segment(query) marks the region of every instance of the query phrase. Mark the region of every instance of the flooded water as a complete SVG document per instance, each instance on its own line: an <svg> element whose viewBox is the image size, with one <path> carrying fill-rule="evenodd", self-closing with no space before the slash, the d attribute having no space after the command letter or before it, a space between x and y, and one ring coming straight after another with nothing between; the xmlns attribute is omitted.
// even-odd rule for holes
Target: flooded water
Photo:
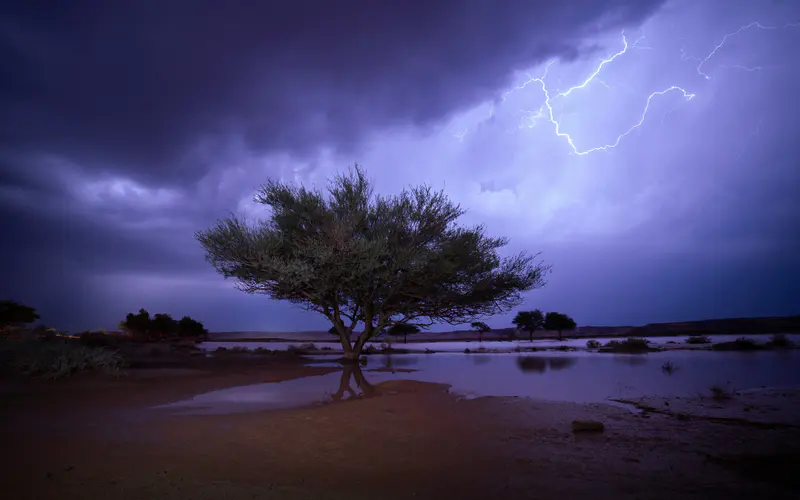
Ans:
<svg viewBox="0 0 800 500"><path fill-rule="evenodd" d="M634 355L606 354L583 352L547 352L531 354L461 354L449 353L370 356L365 367L346 367L344 371L289 381L237 387L207 393L162 407L192 413L224 413L297 407L370 395L375 384L391 380L412 380L447 384L455 394L468 398L487 396L515 396L557 401L584 402L602 402L614 398L631 398L643 396L682 396L709 395L712 385L723 385L734 391L766 387L800 387L800 350L755 352L673 351ZM310 363L337 366L325 356L317 356ZM667 361L674 367L671 371L663 369Z"/></svg>
<svg viewBox="0 0 800 500"><path fill-rule="evenodd" d="M466 349L475 350L482 347L488 350L493 350L511 352L516 348L552 348L562 346L585 348L588 340L597 340L602 344L614 339L605 338L593 339L592 338L569 339L561 341L551 339L530 341L526 340L508 341L496 341L416 342L404 343L395 341L391 344L393 348L422 352L429 350L440 352L456 352L463 353ZM236 348L256 349L260 347L265 349L282 351L293 347L299 347L308 343L300 342L243 342L232 341L228 342L204 342L199 346L209 352L221 347L229 349ZM670 342L684 344L686 337L647 337L654 346L662 346ZM341 345L337 340L327 342L311 342L316 348L341 352ZM743 335L715 335L710 337L711 343L727 342L735 340ZM765 343L769 341L771 335L754 335L747 337L752 339L757 343ZM800 334L789 334L786 338L800 345ZM382 342L370 343L378 349Z"/></svg>

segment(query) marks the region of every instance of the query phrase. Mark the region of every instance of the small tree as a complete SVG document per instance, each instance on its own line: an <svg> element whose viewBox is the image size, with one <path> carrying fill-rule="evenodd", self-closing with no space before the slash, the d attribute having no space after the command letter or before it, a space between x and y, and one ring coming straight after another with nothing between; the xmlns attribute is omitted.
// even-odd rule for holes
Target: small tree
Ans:
<svg viewBox="0 0 800 500"><path fill-rule="evenodd" d="M119 328L132 336L142 338L146 338L149 336L151 327L151 320L149 312L142 308L137 314L129 313L126 315L126 319L120 323Z"/></svg>
<svg viewBox="0 0 800 500"><path fill-rule="evenodd" d="M537 309L532 311L519 311L512 321L512 323L519 329L528 332L531 343L533 339L533 333L537 330L542 328L544 324L544 316L541 310Z"/></svg>
<svg viewBox="0 0 800 500"><path fill-rule="evenodd" d="M491 328L484 322L477 321L471 323L471 327L477 331L479 336L479 342L482 342L482 335L491 331Z"/></svg>
<svg viewBox="0 0 800 500"><path fill-rule="evenodd" d="M38 320L39 316L33 307L26 306L11 300L0 301L0 333L9 327L28 324Z"/></svg>
<svg viewBox="0 0 800 500"><path fill-rule="evenodd" d="M178 333L178 322L171 317L171 315L164 313L159 313L154 315L150 321L149 329L151 338L162 339L171 337Z"/></svg>
<svg viewBox="0 0 800 500"><path fill-rule="evenodd" d="M562 333L563 330L572 330L576 328L576 323L572 318L565 314L554 312L548 312L545 317L544 324L544 329L551 331L557 331L558 333L559 341L563 340Z"/></svg>
<svg viewBox="0 0 800 500"><path fill-rule="evenodd" d="M403 336L403 342L407 344L407 336L410 334L415 334L421 332L419 325L402 323L400 324L396 324L390 327L387 331L388 334L396 337Z"/></svg>
<svg viewBox="0 0 800 500"><path fill-rule="evenodd" d="M356 361L366 343L384 329L413 321L427 326L436 322L462 324L508 310L521 302L520 293L544 286L544 277L549 268L523 253L502 259L496 251L507 244L507 239L486 237L483 227L459 227L457 221L464 211L440 192L436 193L427 187L417 187L389 197L375 196L364 172L357 166L347 175L339 175L329 185L327 194L271 180L254 199L271 208L270 219L253 226L234 216L218 222L215 227L197 233L196 237L205 250L207 259L223 277L235 279L240 289L248 293L264 294L275 300L285 300L325 315L337 329L346 360ZM361 333L353 333L358 324L364 326Z"/></svg>
<svg viewBox="0 0 800 500"><path fill-rule="evenodd" d="M208 332L204 327L203 323L193 319L188 316L183 316L177 323L177 335L182 338L205 339L207 338Z"/></svg>

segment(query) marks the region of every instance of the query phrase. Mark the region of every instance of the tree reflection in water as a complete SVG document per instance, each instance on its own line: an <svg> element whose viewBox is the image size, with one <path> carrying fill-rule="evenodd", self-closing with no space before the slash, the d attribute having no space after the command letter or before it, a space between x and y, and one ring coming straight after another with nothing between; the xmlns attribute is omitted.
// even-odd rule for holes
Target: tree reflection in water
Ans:
<svg viewBox="0 0 800 500"><path fill-rule="evenodd" d="M373 396L377 393L375 387L366 380L362 372L360 364L352 363L345 363L343 367L338 391L331 396L332 401L340 401L343 399L363 398ZM355 390L351 385L351 380L355 380ZM346 392L350 397L343 398Z"/></svg>
<svg viewBox="0 0 800 500"><path fill-rule="evenodd" d="M572 366L576 363L578 358L572 357L564 357L560 356L556 357L526 356L522 356L517 359L518 367L524 372L544 374L548 368L552 371L563 370Z"/></svg>

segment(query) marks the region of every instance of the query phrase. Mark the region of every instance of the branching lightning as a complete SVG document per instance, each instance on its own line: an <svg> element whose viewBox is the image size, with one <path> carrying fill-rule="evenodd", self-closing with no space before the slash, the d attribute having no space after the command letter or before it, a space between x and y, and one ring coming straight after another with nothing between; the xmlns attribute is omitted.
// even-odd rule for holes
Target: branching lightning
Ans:
<svg viewBox="0 0 800 500"><path fill-rule="evenodd" d="M534 128L539 120L546 119L554 128L555 134L566 141L575 155L583 156L595 152L608 150L617 147L623 139L644 124L652 102L655 98L671 93L679 93L688 102L697 95L678 85L671 85L665 89L653 92L646 97L643 110L636 122L621 134L611 143L586 149L579 149L571 135L563 130L562 124L553 107L553 103L560 99L567 98L574 92L584 89L590 84L595 81L606 87L612 88L598 76L604 68L633 48L642 49L652 49L652 47L638 45L645 37L641 37L630 44L623 31L622 36L623 46L621 50L600 61L589 75L583 82L564 91L555 92L548 88L546 81L548 70L555 61L550 61L545 67L543 75L538 77L527 74L528 79L502 94L497 105L503 104L511 94L521 91L535 83L541 90L545 100L539 109L517 111L522 115L518 128ZM724 36L705 57L688 56L681 48L681 60L697 61L696 72L708 81L712 77L703 71L703 66L721 50L729 39L749 29L776 30L794 27L800 27L800 23L790 23L780 26L769 26L753 21ZM763 66L748 66L738 64L727 66L748 72L757 72L763 70ZM463 130L454 135L460 142L464 141L468 130ZM491 105L487 119L493 117L496 106ZM667 114L676 110L674 105Z"/></svg>
<svg viewBox="0 0 800 500"><path fill-rule="evenodd" d="M709 80L712 78L707 73L703 72L702 68L706 62L716 55L719 50L721 50L729 38L733 37L751 28L757 28L763 30L778 30L793 27L800 27L800 23L788 23L781 26L765 26L758 22L752 22L743 26L736 30L723 36L721 40L706 57L701 58L690 56L686 56L682 49L682 58L685 60L694 60L699 62L696 69L698 74L704 78ZM747 67L740 65L732 65L736 68L751 72L763 69L759 66L753 67Z"/></svg>
<svg viewBox="0 0 800 500"><path fill-rule="evenodd" d="M580 84L551 96L545 80L549 69L553 62L548 63L542 76L538 77L528 76L528 80L504 93L500 101L504 102L510 94L521 90L533 83L539 83L545 98L543 106L537 111L525 111L528 125L521 123L520 127L530 127L535 126L536 120L544 117L554 126L556 135L565 139L575 155L583 156L594 152L606 150L617 147L624 138L644 123L653 98L672 92L680 92L688 101L696 96L690 93L681 87L673 85L663 90L652 93L647 97L645 107L638 121L622 134L612 143L583 150L579 149L571 135L563 131L560 121L556 119L552 102L558 99L568 97L572 92L584 88L595 80L608 87L598 76L605 66L611 63L619 57L627 53L630 48L636 47L644 37L638 39L629 45L627 38L622 32L623 48L600 62L589 76Z"/></svg>

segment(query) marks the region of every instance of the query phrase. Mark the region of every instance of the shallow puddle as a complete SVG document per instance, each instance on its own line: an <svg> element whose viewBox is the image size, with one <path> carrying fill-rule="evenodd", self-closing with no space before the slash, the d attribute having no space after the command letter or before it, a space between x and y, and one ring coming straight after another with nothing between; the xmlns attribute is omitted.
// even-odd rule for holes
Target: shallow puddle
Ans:
<svg viewBox="0 0 800 500"><path fill-rule="evenodd" d="M347 367L344 371L282 382L242 386L202 394L189 399L160 407L192 413L226 413L300 407L371 395L374 385L391 380L411 380L448 384L454 394L467 398L486 396L514 396L568 402L605 402L613 398L634 398L646 396L683 396L710 395L711 386L719 385L733 391L765 387L800 387L800 350L782 351L731 353L700 351L662 352L634 355L606 354L583 352L547 352L531 354L463 354L449 353L393 355L371 355L364 367ZM332 359L317 355L312 362L315 366L336 366ZM671 369L663 368L669 362Z"/></svg>

